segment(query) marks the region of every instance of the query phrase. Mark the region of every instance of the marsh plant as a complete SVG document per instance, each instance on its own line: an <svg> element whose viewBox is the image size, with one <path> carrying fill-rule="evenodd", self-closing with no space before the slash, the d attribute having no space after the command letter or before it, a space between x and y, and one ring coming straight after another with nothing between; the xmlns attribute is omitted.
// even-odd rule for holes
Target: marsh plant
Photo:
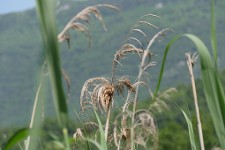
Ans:
<svg viewBox="0 0 225 150"><path fill-rule="evenodd" d="M161 93L153 93L149 82L146 77L149 73L150 68L157 64L151 60L154 55L152 45L162 40L167 32L171 32L171 29L161 29L156 25L149 22L148 20L161 18L153 14L147 14L141 17L137 23L131 28L123 45L116 52L112 60L112 68L111 77L94 77L86 81L81 89L80 100L81 113L88 116L93 110L98 122L91 121L83 122L83 125L75 130L73 135L69 136L66 124L66 115L67 113L66 98L62 89L61 78L67 83L68 95L70 91L70 79L60 66L60 59L56 45L52 50L50 45L66 41L70 47L71 38L70 35L73 30L81 32L88 38L89 47L91 44L91 35L87 25L90 23L93 17L100 21L106 31L106 27L99 8L107 8L119 11L118 7L108 4L101 4L85 8L71 19L65 26L61 32L57 35L53 29L55 28L53 24L45 15L54 18L53 13L42 10L46 7L50 11L51 2L45 2L37 1L40 20L42 29L45 34L43 34L44 43L47 49L45 61L43 67L46 72L46 65L48 74L42 72L41 81L36 96L30 125L28 129L21 131L25 136L29 135L24 144L25 149L35 149L38 145L39 141L36 137L37 132L32 129L41 129L41 120L43 120L43 113L40 108L40 95L44 76L49 75L52 84L54 101L58 115L59 124L64 138L61 142L59 138L54 138L53 142L58 148L67 149L71 149L71 144L75 150L80 144L85 143L89 146L91 143L100 149L106 149L110 148L117 149L131 149L141 148L146 149L148 148L157 149L158 143L158 130L155 122L154 113L161 112L168 107L166 100L170 99L170 94L177 91L173 88ZM138 59L137 63L138 69L137 77L132 77L128 74L121 74L117 72L117 68L123 65L123 58L129 59L129 55L135 55ZM140 88L145 89L151 98L148 109L137 109L140 93ZM5 147L8 149L13 145L10 142L16 140L17 134L9 140L9 144ZM120 107L113 106L116 101ZM70 142L69 138L73 138L73 143ZM112 110L116 115L111 115ZM48 25L52 25L51 31ZM94 137L90 135L90 130ZM156 32L151 35L152 31Z"/></svg>
<svg viewBox="0 0 225 150"><path fill-rule="evenodd" d="M34 102L33 111L29 127L18 131L11 137L5 145L4 150L9 150L16 144L21 149L66 149L66 150L83 148L92 149L93 145L101 150L114 149L120 150L149 149L157 149L159 138L156 122L155 113L162 112L169 107L168 102L172 93L177 92L173 87L162 92L159 91L164 70L167 54L172 44L181 37L186 37L194 43L199 53L203 83L203 88L206 94L206 98L221 148L225 150L225 125L225 112L225 96L219 75L217 64L217 48L215 31L214 6L214 1L212 0L211 40L214 58L213 62L207 48L199 38L193 35L189 34L174 37L167 45L164 54L157 83L156 88L152 87L152 83L148 80L148 75L151 75L150 69L156 65L152 58L156 56L153 44L157 44L172 30L168 28L162 29L148 20L156 19L160 19L158 15L148 14L142 16L130 30L124 43L115 53L112 57L112 66L111 77L94 77L86 81L81 89L80 100L81 114L89 115L94 114L96 121L82 121L81 115L77 115L83 124L73 131L73 136L68 131L68 111L66 98L64 91L62 79L66 81L69 93L70 89L69 78L60 66L60 59L58 43L65 41L70 45L71 39L70 34L71 30L81 31L88 39L89 46L91 36L87 24L91 22L91 18L95 17L101 22L104 29L106 28L100 9L104 7L118 11L117 7L107 4L101 4L87 7L76 15L67 23L62 31L57 35L56 31L55 14L55 0L50 0L46 1L36 0L37 6L37 12L39 19L45 51L46 62L47 75L45 71L41 73L41 78ZM61 131L60 136L51 135L53 144L50 148L44 145L40 133L43 120L43 85L46 75L50 78L53 100L58 120L59 131ZM137 57L137 75L133 76L129 74L119 72L120 66L126 66L122 60L126 58L128 60L134 57ZM204 149L204 141L201 129L201 122L198 109L197 98L194 81L194 77L192 76L193 93L195 98L195 102L197 117L201 149ZM192 123L186 114L181 108L188 125L191 147L193 150L197 149ZM144 109L138 107L143 88L147 92L150 98L148 107ZM187 54L188 61L187 62L191 76L192 74L192 68L197 58L196 55ZM23 143L18 143L23 140Z"/></svg>
<svg viewBox="0 0 225 150"><path fill-rule="evenodd" d="M119 50L117 50L112 61L112 74L111 78L107 77L96 77L89 79L85 82L81 91L80 102L81 108L84 113L89 109L93 109L94 111L99 112L99 116L106 113L104 129L104 137L107 142L113 142L117 149L133 149L139 145L146 149L147 143L151 145L152 149L157 149L158 139L158 133L154 118L154 113L162 110L168 107L166 102L164 100L169 98L171 93L175 91L175 89L170 89L155 96L151 91L150 83L145 78L146 74L149 74L149 68L154 67L156 63L152 61L152 57L154 57L153 51L151 49L153 44L164 37L167 32L171 32L171 29L164 29L160 30L159 27L146 20L151 19L159 19L159 16L148 14L140 18L140 20L131 28L126 40ZM123 65L121 60L125 58L129 60L129 55L135 55L138 59L139 69L136 79L132 80L129 78L130 74L117 75L117 67ZM152 102L150 102L149 109L137 109L140 91L140 86L144 87L148 92L150 97L152 97ZM157 30L156 34L149 38L147 33L151 32L150 29ZM111 118L111 111L117 111L117 114L115 118ZM115 108L114 103L120 101L121 107ZM148 30L143 29L147 26ZM144 40L140 40L142 36Z"/></svg>

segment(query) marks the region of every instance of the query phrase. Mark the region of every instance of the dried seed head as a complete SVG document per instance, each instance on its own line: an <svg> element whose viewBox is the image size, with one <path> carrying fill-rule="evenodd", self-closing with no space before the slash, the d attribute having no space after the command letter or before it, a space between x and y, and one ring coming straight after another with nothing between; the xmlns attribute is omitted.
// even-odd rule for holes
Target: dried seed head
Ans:
<svg viewBox="0 0 225 150"><path fill-rule="evenodd" d="M133 85L129 79L126 77L124 76L120 78L120 80L119 78L115 84L115 88L118 94L123 94L124 92L125 86L127 89L127 90L133 93L137 92L136 91L135 87Z"/></svg>
<svg viewBox="0 0 225 150"><path fill-rule="evenodd" d="M122 131L122 138L125 142L126 141L130 139L130 129L128 128L123 128Z"/></svg>
<svg viewBox="0 0 225 150"><path fill-rule="evenodd" d="M143 113L139 115L139 118L141 122L144 126L151 126L152 122L153 124L153 119L150 115L146 113Z"/></svg>
<svg viewBox="0 0 225 150"><path fill-rule="evenodd" d="M119 10L118 8L112 5L106 4L98 4L100 5L91 6L87 7L81 11L68 22L62 31L58 36L58 41L61 42L65 40L67 40L69 44L70 37L68 35L68 30L73 29L81 32L85 34L89 41L89 46L90 44L90 33L87 26L83 25L86 23L84 22L89 23L90 18L92 15L96 17L102 24L103 27L106 31L106 29L103 18L99 10L99 7L103 7L115 10Z"/></svg>
<svg viewBox="0 0 225 150"><path fill-rule="evenodd" d="M82 132L80 128L79 127L73 135L73 139L75 140L80 139L84 139L83 133Z"/></svg>
<svg viewBox="0 0 225 150"><path fill-rule="evenodd" d="M191 67L188 65L192 65L193 68L194 66L194 65L197 61L198 57L199 57L196 52L192 55L190 52L189 53L185 53L185 54L187 58L187 63L189 68Z"/></svg>
<svg viewBox="0 0 225 150"><path fill-rule="evenodd" d="M70 95L71 84L69 76L67 75L63 69L61 69L61 72L65 81L67 85L67 92L68 98Z"/></svg>
<svg viewBox="0 0 225 150"><path fill-rule="evenodd" d="M171 97L172 94L176 92L176 89L174 88L170 88L160 93L155 97L155 101L151 104L149 108L151 111L152 112L158 112L160 113L165 110L169 109L169 105L168 105L167 101L170 101Z"/></svg>
<svg viewBox="0 0 225 150"><path fill-rule="evenodd" d="M98 77L96 78L92 78L88 80L85 82L81 91L80 102L81 107L84 112L85 107L90 106L99 107L99 105L101 105L100 101L99 101L101 93L102 93L101 91L103 90L105 85L109 85L110 83L111 82L107 79L102 77Z"/></svg>
<svg viewBox="0 0 225 150"><path fill-rule="evenodd" d="M149 111L145 110L141 110L137 112L136 113L134 129L135 139L135 143L141 145L145 147L148 140L151 140L153 143L154 147L157 147L158 143L158 135L157 128L154 122L154 119L152 115Z"/></svg>
<svg viewBox="0 0 225 150"><path fill-rule="evenodd" d="M106 110L108 110L111 105L114 92L114 87L112 85L108 84L106 85L105 85L101 88L99 90L99 95L98 93L99 101L100 105Z"/></svg>
<svg viewBox="0 0 225 150"><path fill-rule="evenodd" d="M114 61L116 62L120 62L118 61L123 58L127 53L135 53L139 54L139 58L141 53L142 55L143 51L142 49L138 48L132 44L124 44L116 53L114 57Z"/></svg>

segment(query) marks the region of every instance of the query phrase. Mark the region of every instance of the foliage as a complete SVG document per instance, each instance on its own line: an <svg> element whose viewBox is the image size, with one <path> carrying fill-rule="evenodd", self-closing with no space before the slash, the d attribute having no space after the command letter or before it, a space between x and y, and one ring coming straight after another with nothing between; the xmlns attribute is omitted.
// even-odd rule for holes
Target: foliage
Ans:
<svg viewBox="0 0 225 150"><path fill-rule="evenodd" d="M92 14L105 26L102 16L98 8L102 6L118 10L117 8L107 4L88 7L79 13L70 21L59 35L57 40L56 29L55 12L55 1L48 1L44 2L37 0L37 9L45 51L43 56L46 60L53 98L58 123L59 136L54 133L40 132L43 122L41 105L43 101L40 92L42 90L42 76L40 83L35 99L32 115L29 128L20 130L14 134L6 143L3 148L8 149L17 144L20 149L36 149L41 146L44 149L63 149L70 150L80 143L89 149L93 146L92 143L99 149L146 149L156 149L164 148L158 146L159 140L159 136L156 124L156 114L160 114L169 107L167 101L171 99L171 94L177 91L173 88L159 92L161 85L164 72L165 64L168 52L174 42L183 37L190 39L195 45L200 56L200 64L202 76L202 84L212 119L220 146L225 149L224 140L225 129L224 124L225 95L218 68L217 45L215 26L214 9L214 1L212 1L211 38L214 60L212 60L206 45L196 36L192 34L185 34L180 36L176 36L167 44L155 89L149 81L147 76L149 69L156 65L153 59L155 55L152 50L153 44L165 37L165 33L172 30L167 28L161 29L157 26L145 18L159 18L157 15L149 14L142 16L130 30L124 44L116 52L112 64L111 78L103 77L98 77L92 78L86 81L81 91L80 102L82 110L82 114L87 111L87 116L92 115L86 110L93 108L98 123L93 122L82 122L82 128L77 128L72 138L71 134L68 129L67 122L68 109L66 97L64 93L64 83L67 83L68 93L70 90L70 82L68 76L61 68L61 56L59 51L58 42L66 41L70 44L70 37L69 30L73 29L83 32L90 40L90 33L88 27L84 24L89 21ZM135 54L139 60L135 63L139 64L137 71L136 79L130 79L129 74L124 75L124 73L119 71L120 67L124 64L123 58L129 56L126 54ZM188 117L182 108L181 111L188 125L191 148L196 150L198 146L195 137L196 126L195 128L191 116ZM147 101L148 107L144 108L138 106L142 89L148 91L151 101ZM121 101L117 104L120 109L116 113L112 115L115 106L114 101ZM156 30L150 35L146 34L149 28L144 28L145 25ZM197 115L199 125L199 111ZM24 143L17 143L24 139ZM180 145L187 145L184 141ZM90 124L91 128L84 126ZM174 147L165 142L164 144ZM180 127L174 125L175 129ZM64 82L62 81L62 77L64 77ZM179 149L179 146L173 146ZM47 137L48 141L44 141ZM105 113L106 115L100 116Z"/></svg>
<svg viewBox="0 0 225 150"><path fill-rule="evenodd" d="M180 124L173 122L167 122L165 127L161 129L160 128L159 143L159 150L166 150L164 149L172 150L176 149L177 150L190 150L191 147L190 146L188 139L188 134L184 127L183 128Z"/></svg>
<svg viewBox="0 0 225 150"><path fill-rule="evenodd" d="M155 9L154 7L159 1L145 1L145 3L129 0L129 8L126 1L120 1L114 3L122 10L116 15L113 11L100 8L101 13L104 17L104 21L107 28L107 32L103 32L103 28L99 28L99 23L94 20L87 26L92 34L91 46L90 49L84 36L78 32L75 35L73 31L70 31L70 35L73 41L69 51L66 43L61 44L61 62L64 70L70 78L71 86L71 92L68 101L70 110L79 104L78 99L74 98L79 96L83 83L89 78L101 75L110 76L110 60L116 49L120 47L124 40L132 24L142 15L150 12L156 14L161 17L160 22L156 20L150 20L154 23L175 29L175 34L190 32L197 35L206 43L210 43L208 38L210 33L207 24L209 24L210 17L208 14L210 10L210 4L205 1L178 1L174 4L162 1L163 9ZM0 117L2 126L14 125L15 124L21 126L28 125L33 103L30 99L33 99L39 82L37 79L39 75L38 71L44 60L41 41L41 35L39 30L38 21L34 10L29 10L24 12L2 15L0 17L1 21L0 26L1 33L0 38L0 43L1 61L0 66L1 70L0 77L0 89L1 102ZM172 46L173 52L169 54L165 68L165 75L163 76L161 89L165 89L178 83L186 83L189 81L186 70L183 52L189 50L195 49L185 40L180 40L180 44L176 44ZM81 2L63 1L57 8L57 24L61 30L68 21L78 12L86 6L88 6L90 1ZM224 36L223 32L224 20L224 15L223 11L224 5L224 1L218 1L215 5L216 22L218 42L218 49L222 49ZM119 72L128 72L133 79L137 74L137 70L133 65L137 59L132 59L126 60L122 60L126 62ZM54 108L52 104L49 87L46 87L46 96L48 99L45 108L46 115L54 117ZM157 62L161 62L163 54L163 50L166 42L153 45L153 50L156 55ZM218 66L223 67L224 52L218 51ZM150 78L154 87L156 85L157 77L152 75ZM159 67L152 67L152 73L156 75L159 71ZM61 10L67 5L71 6L67 10ZM173 34L170 34L166 40L170 39ZM70 117L72 117L73 112L69 111ZM103 54L105 55L101 59L97 59ZM18 115L14 115L17 110L19 110ZM198 75L197 67L194 72ZM16 107L11 107L13 105Z"/></svg>
<svg viewBox="0 0 225 150"><path fill-rule="evenodd" d="M59 122L62 126L65 126L67 111L66 99L63 88L62 83L60 58L59 53L58 42L57 40L55 16L54 17L55 11L55 1L52 0L44 2L43 2L39 0L36 1L37 5L37 13L39 18L42 35L43 42L45 50L45 55L49 73L50 75L51 86L53 95L53 99L55 106L55 108Z"/></svg>
<svg viewBox="0 0 225 150"><path fill-rule="evenodd" d="M30 130L28 129L21 129L17 131L7 142L4 147L4 150L8 150L10 149L15 145L29 136L27 135L30 135Z"/></svg>
<svg viewBox="0 0 225 150"><path fill-rule="evenodd" d="M189 135L190 139L191 147L192 150L196 150L197 148L196 149L196 144L194 135L193 126L191 121L183 110L181 109L182 112L188 125Z"/></svg>
<svg viewBox="0 0 225 150"><path fill-rule="evenodd" d="M212 13L211 28L211 40L214 58L212 61L209 51L203 42L197 37L193 35L189 34L183 35L185 37L189 38L195 45L198 51L200 57L201 63L201 70L203 82L203 88L206 96L206 100L212 117L215 129L222 149L225 149L224 137L225 131L224 117L225 99L224 91L221 80L219 75L217 63L217 51L215 27L214 12L214 1L212 1L212 10L211 15ZM189 128L190 134L190 139L192 144L194 143L193 130L190 126L192 124L185 115ZM178 36L171 40L167 47L168 51L171 45L171 44L175 42L180 37ZM197 149L195 148L191 147L193 148L191 149Z"/></svg>

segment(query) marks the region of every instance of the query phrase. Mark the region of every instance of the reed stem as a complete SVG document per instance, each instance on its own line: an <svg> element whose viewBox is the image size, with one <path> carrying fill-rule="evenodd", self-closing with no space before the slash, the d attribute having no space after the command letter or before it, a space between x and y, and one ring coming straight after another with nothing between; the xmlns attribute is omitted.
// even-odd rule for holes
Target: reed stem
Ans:
<svg viewBox="0 0 225 150"><path fill-rule="evenodd" d="M197 95L195 81L193 71L194 62L195 62L194 58L191 58L191 54L189 53L186 54L187 58L187 63L190 75L192 86L193 95L194 99L194 103L196 111L197 121L197 123L199 138L201 150L205 150L204 144L204 140L203 135L201 122L200 118L200 114L199 109Z"/></svg>

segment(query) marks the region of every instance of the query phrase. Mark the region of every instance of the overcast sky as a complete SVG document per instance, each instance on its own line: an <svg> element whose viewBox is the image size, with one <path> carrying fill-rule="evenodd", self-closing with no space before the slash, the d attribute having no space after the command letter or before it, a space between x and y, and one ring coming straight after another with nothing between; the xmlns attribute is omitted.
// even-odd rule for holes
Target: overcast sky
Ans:
<svg viewBox="0 0 225 150"><path fill-rule="evenodd" d="M5 14L11 12L16 12L21 11L34 7L35 3L35 0L0 0L0 14Z"/></svg>

